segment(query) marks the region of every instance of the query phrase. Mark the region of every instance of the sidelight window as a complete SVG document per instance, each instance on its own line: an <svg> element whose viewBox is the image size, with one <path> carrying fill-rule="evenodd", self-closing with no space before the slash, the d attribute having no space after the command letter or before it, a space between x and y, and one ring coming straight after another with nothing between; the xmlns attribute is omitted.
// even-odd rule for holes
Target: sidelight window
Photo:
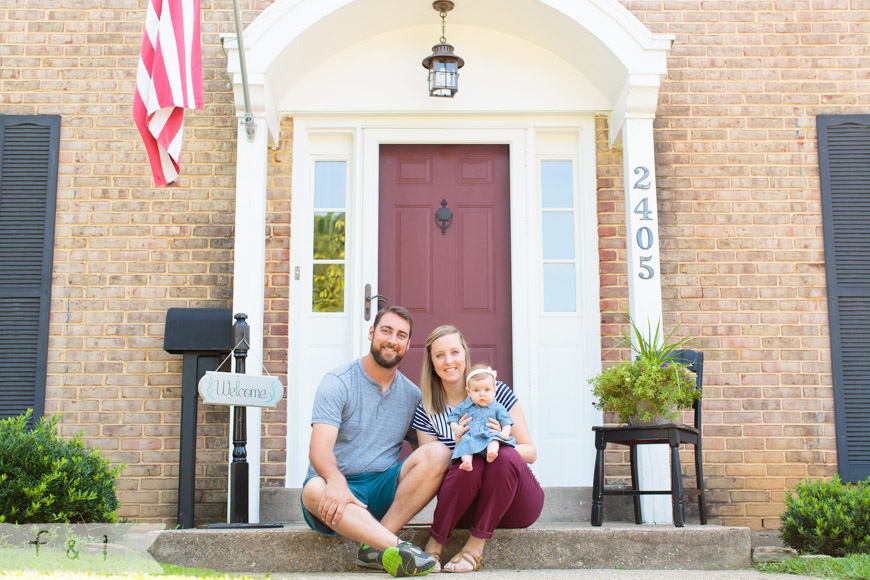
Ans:
<svg viewBox="0 0 870 580"><path fill-rule="evenodd" d="M343 161L316 161L314 175L314 202L312 306L313 312L343 312L345 308L344 301L344 291L346 256L346 231L347 163Z"/></svg>
<svg viewBox="0 0 870 580"><path fill-rule="evenodd" d="M573 162L569 160L542 160L540 166L542 210L543 284L544 312L576 312L576 277L574 189Z"/></svg>

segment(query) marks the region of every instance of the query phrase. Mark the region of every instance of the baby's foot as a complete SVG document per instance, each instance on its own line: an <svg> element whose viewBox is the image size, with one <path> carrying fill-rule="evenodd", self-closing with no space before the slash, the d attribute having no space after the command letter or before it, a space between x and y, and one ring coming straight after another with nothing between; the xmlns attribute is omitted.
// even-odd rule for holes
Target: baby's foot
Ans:
<svg viewBox="0 0 870 580"><path fill-rule="evenodd" d="M497 458L498 454L498 449L492 449L487 451L487 462L491 462L495 460Z"/></svg>
<svg viewBox="0 0 870 580"><path fill-rule="evenodd" d="M470 472L473 471L473 465L471 460L463 460L461 464L460 465L459 469Z"/></svg>

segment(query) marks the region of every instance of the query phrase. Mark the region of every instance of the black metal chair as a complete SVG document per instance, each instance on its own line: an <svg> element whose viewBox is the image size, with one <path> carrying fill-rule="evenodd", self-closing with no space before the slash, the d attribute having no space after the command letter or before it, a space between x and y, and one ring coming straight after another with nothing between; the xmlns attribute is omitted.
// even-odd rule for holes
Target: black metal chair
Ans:
<svg viewBox="0 0 870 580"><path fill-rule="evenodd" d="M642 524L640 495L671 495L674 525L682 528L685 523L685 511L683 496L689 494L698 494L700 524L706 524L706 506L704 492L701 431L702 427L701 400L697 399L693 405L694 417L694 426L676 423L646 426L593 427L595 435L596 457L593 478L593 494L591 520L593 526L602 526L602 498L606 495L629 495L633 497L635 524ZM670 464L671 490L638 490L637 445L661 443L667 443L670 447ZM630 447L631 489L609 489L604 487L605 477L605 449L609 442ZM695 468L697 488L684 489L679 456L680 445L694 445ZM688 369L696 374L696 386L701 391L703 384L703 351L681 350L675 353L674 360L686 365Z"/></svg>

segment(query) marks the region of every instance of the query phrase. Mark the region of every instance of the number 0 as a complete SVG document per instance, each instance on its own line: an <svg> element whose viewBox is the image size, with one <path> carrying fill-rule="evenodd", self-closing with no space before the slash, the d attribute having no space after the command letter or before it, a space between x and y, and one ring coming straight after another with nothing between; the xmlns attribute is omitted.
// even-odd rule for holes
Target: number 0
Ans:
<svg viewBox="0 0 870 580"><path fill-rule="evenodd" d="M643 250L648 250L652 247L653 243L653 233L649 227L644 226L637 231L636 238L639 247Z"/></svg>

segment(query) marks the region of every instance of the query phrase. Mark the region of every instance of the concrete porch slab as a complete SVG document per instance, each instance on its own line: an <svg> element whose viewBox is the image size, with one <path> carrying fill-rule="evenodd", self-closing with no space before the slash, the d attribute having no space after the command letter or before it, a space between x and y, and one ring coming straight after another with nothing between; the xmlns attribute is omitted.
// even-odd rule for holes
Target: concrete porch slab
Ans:
<svg viewBox="0 0 870 580"><path fill-rule="evenodd" d="M520 530L499 529L487 545L483 560L487 569L642 569L725 570L751 568L749 528L691 525L681 528L665 525L607 524L597 529L587 523L545 522ZM264 573L321 572L345 572L359 570L352 564L359 545L340 537L328 538L310 530L303 524L287 524L283 528L265 529L201 529L161 531L149 551L158 562L232 572ZM468 530L458 530L443 554L450 556L457 552L468 536ZM422 546L428 540L428 527L408 527L415 532L414 543Z"/></svg>

